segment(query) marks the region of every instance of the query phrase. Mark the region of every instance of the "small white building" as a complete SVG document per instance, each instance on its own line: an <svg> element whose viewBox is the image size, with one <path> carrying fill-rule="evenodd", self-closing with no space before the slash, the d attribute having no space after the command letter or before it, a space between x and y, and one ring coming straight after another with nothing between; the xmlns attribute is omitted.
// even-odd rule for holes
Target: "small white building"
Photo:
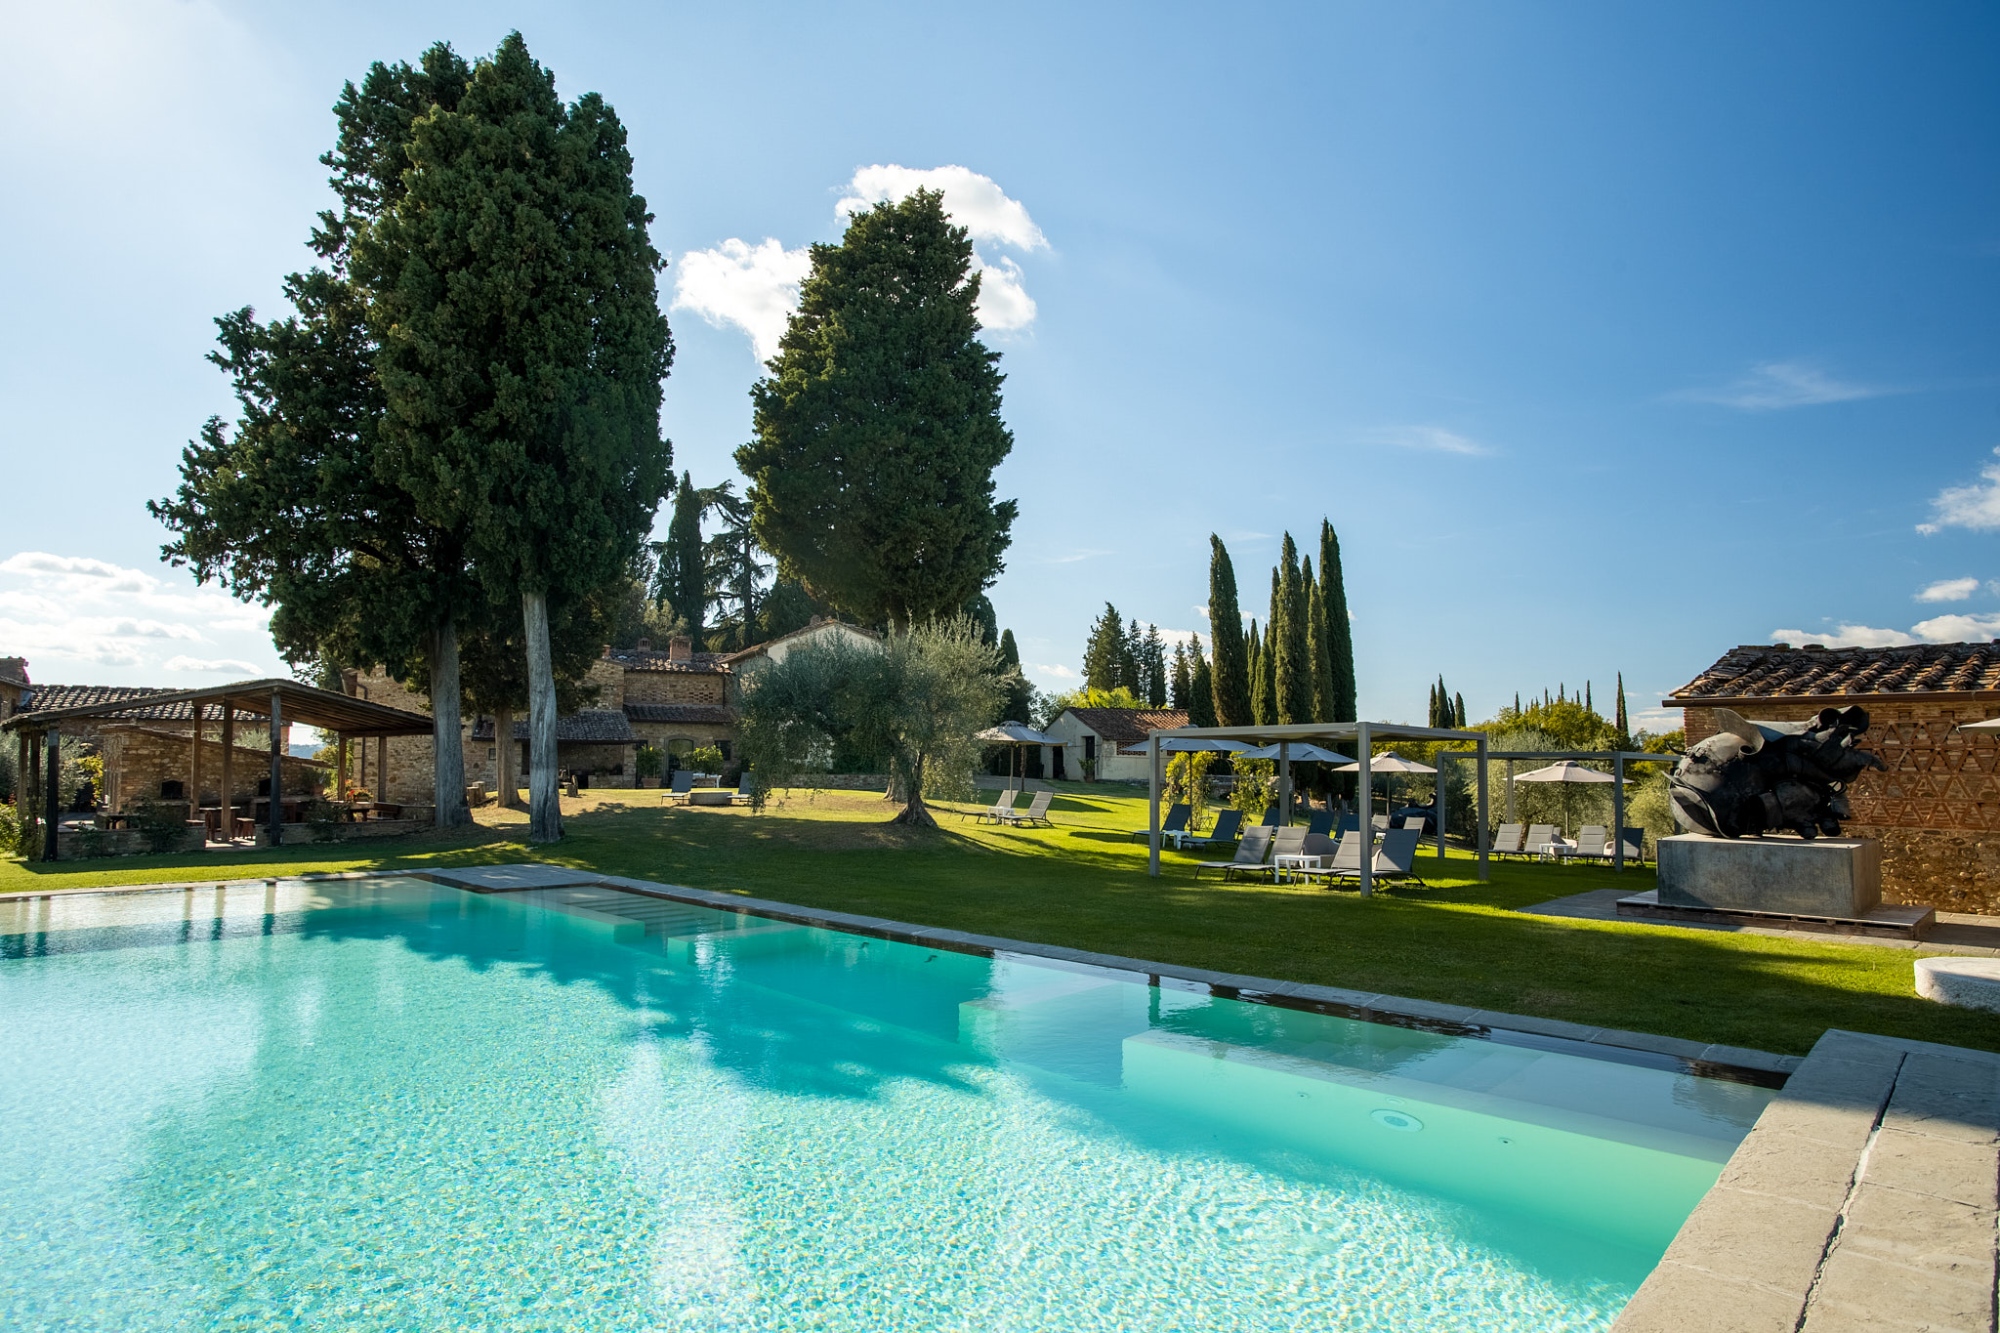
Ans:
<svg viewBox="0 0 2000 1333"><path fill-rule="evenodd" d="M881 634L833 619L815 616L808 626L718 659L732 672L732 694L740 697L741 686L763 665L781 662L795 648L810 644L826 646L838 643L879 652L883 647Z"/></svg>
<svg viewBox="0 0 2000 1333"><path fill-rule="evenodd" d="M1044 774L1057 779L1085 779L1144 782L1149 780L1145 747L1149 731L1174 729L1191 725L1184 709L1065 708L1044 731L1062 743L1052 749L1052 770Z"/></svg>

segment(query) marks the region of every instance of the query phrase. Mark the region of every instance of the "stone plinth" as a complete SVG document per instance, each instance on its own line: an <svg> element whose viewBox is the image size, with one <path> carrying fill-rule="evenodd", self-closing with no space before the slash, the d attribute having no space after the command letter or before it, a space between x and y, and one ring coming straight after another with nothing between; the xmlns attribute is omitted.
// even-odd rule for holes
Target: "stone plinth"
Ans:
<svg viewBox="0 0 2000 1333"><path fill-rule="evenodd" d="M726 806L731 804L736 794L734 788L717 788L707 789L695 788L688 793L689 804L699 806Z"/></svg>
<svg viewBox="0 0 2000 1333"><path fill-rule="evenodd" d="M1808 840L1787 835L1735 840L1683 833L1657 842L1658 901L1661 906L1843 918L1864 918L1881 903L1880 845L1872 839L1823 838Z"/></svg>
<svg viewBox="0 0 2000 1333"><path fill-rule="evenodd" d="M2000 958L1940 956L1921 959L1914 964L1916 990L1919 995L1949 1005L2000 1012Z"/></svg>

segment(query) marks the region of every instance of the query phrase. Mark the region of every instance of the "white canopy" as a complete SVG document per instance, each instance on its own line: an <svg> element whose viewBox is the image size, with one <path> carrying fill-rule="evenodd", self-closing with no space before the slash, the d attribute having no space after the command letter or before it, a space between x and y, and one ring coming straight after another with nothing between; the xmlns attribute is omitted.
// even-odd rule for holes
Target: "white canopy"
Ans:
<svg viewBox="0 0 2000 1333"><path fill-rule="evenodd" d="M1392 752L1372 757L1370 764L1371 775L1387 773L1422 774L1435 774L1437 769L1404 758ZM1342 772L1360 772L1359 762L1350 762L1335 769Z"/></svg>
<svg viewBox="0 0 2000 1333"><path fill-rule="evenodd" d="M1217 738L1195 738L1170 736L1160 739L1159 750L1169 753L1190 752L1215 752L1238 754L1246 751L1250 748L1240 742ZM1143 752L1143 743L1137 747L1131 747L1137 752Z"/></svg>
<svg viewBox="0 0 2000 1333"><path fill-rule="evenodd" d="M1522 782L1600 784L1611 784L1615 782L1613 775L1589 768L1570 760L1565 760L1546 767L1517 775L1514 780Z"/></svg>
<svg viewBox="0 0 2000 1333"><path fill-rule="evenodd" d="M1289 758L1291 762L1353 763L1351 757L1308 742L1294 742L1289 745ZM1280 757L1280 746L1276 743L1250 749L1244 749L1237 757L1242 759L1275 760Z"/></svg>

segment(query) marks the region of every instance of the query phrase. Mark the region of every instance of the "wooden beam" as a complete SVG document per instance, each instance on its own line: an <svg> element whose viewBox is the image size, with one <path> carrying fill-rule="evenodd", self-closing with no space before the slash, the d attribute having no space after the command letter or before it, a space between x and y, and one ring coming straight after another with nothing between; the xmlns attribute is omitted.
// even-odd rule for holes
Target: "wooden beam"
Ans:
<svg viewBox="0 0 2000 1333"><path fill-rule="evenodd" d="M348 779L348 740L345 733L337 733L337 754L334 799L338 801L346 801L349 788Z"/></svg>
<svg viewBox="0 0 2000 1333"><path fill-rule="evenodd" d="M283 733L282 704L279 694L274 690L270 703L268 736L269 752L269 790L267 827L270 847L282 846L282 767L281 744Z"/></svg>
<svg viewBox="0 0 2000 1333"><path fill-rule="evenodd" d="M233 841L233 753L235 746L234 719L235 707L226 699L222 706L221 737L221 770L219 799L220 811L220 835L223 842Z"/></svg>
<svg viewBox="0 0 2000 1333"><path fill-rule="evenodd" d="M197 820L201 819L200 806L202 771L200 748L203 720L203 705L198 702L191 706L192 721L191 726L188 788L186 794L189 805L189 817Z"/></svg>
<svg viewBox="0 0 2000 1333"><path fill-rule="evenodd" d="M57 730L51 729L45 736L45 789L43 805L43 817L45 836L43 860L53 862L58 860L58 841L61 807L59 782L60 760L60 738Z"/></svg>

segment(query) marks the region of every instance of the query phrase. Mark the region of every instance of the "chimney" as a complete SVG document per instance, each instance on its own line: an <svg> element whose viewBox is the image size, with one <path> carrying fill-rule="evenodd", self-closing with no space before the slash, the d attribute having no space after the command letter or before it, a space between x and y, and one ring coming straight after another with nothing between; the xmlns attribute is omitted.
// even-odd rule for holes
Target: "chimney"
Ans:
<svg viewBox="0 0 2000 1333"><path fill-rule="evenodd" d="M636 647L639 652L652 652L652 641L648 638L642 638L638 640Z"/></svg>
<svg viewBox="0 0 2000 1333"><path fill-rule="evenodd" d="M674 636L669 641L668 654L670 661L681 662L689 662L692 658L691 638L685 636Z"/></svg>
<svg viewBox="0 0 2000 1333"><path fill-rule="evenodd" d="M825 623L825 617L820 615L815 614L810 617L808 628L815 628Z"/></svg>

